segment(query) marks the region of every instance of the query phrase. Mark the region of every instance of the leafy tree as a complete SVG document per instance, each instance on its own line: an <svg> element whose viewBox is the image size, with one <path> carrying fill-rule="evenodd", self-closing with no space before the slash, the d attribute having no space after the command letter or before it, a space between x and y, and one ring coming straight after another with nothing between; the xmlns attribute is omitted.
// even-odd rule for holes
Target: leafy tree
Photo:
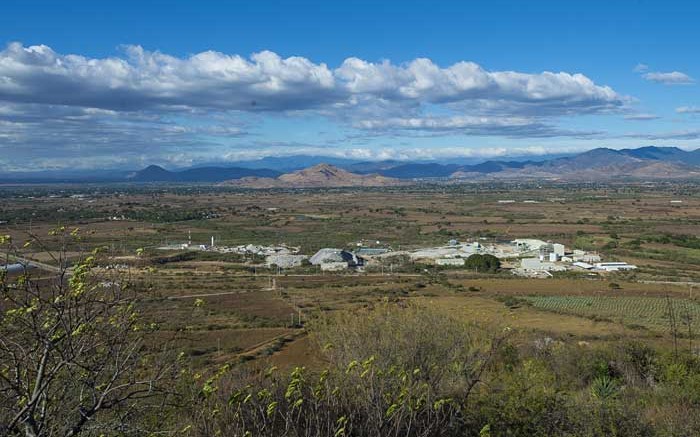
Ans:
<svg viewBox="0 0 700 437"><path fill-rule="evenodd" d="M146 413L156 418L158 410L149 408L159 406L167 392L172 366L158 353L149 352L144 337L151 327L142 322L138 309L139 290L124 275L105 276L97 271L99 252L95 251L68 268L61 255L57 259L59 266L56 273L48 278L35 279L26 271L18 277L2 276L0 282L0 435L24 435L34 437L59 435L100 434L107 430L124 435L141 435L144 431L139 424ZM76 231L69 233L62 228L54 232L65 241L79 238ZM16 251L8 237L2 237L0 241L10 253ZM29 244L39 242L31 239Z"/></svg>
<svg viewBox="0 0 700 437"><path fill-rule="evenodd" d="M482 254L475 254L467 258L465 262L465 266L467 269L474 270L480 272L486 272L493 273L499 270L501 265L500 260L496 257L492 255L488 254L480 255Z"/></svg>

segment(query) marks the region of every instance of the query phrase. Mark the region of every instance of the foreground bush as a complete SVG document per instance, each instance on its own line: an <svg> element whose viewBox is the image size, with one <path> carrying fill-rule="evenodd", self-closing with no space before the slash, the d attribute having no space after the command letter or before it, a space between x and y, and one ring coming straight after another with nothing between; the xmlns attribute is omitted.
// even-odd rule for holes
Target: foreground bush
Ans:
<svg viewBox="0 0 700 437"><path fill-rule="evenodd" d="M192 394L193 406L182 431L191 436L506 436L692 436L700 431L697 417L700 373L697 359L687 356L681 366L678 360L633 343L623 348L593 349L587 346L567 345L546 337L524 347L515 347L508 332L487 330L451 319L440 312L412 306L405 307L385 305L372 310L340 314L313 324L314 334L329 361L326 369L317 371L297 368L288 373L272 369L261 372L224 368L207 381L198 383Z"/></svg>
<svg viewBox="0 0 700 437"><path fill-rule="evenodd" d="M95 272L99 253L95 251L76 262L70 270L62 261L60 270L51 277L34 279L26 271L12 279L0 270L0 436L26 436L30 437L92 435L143 435L147 430L162 429L157 419L171 391L169 386L175 375L172 357L168 353L149 349L145 344L150 327L139 315L139 300L142 291L121 274L107 275ZM59 229L54 233L66 239L78 239L77 233ZM11 239L0 236L0 245L9 252L13 250Z"/></svg>

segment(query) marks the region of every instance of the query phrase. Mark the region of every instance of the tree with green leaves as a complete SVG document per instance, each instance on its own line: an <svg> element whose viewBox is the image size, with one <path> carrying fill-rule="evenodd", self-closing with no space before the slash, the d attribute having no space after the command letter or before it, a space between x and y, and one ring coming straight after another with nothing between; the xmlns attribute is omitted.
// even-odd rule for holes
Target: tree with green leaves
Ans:
<svg viewBox="0 0 700 437"><path fill-rule="evenodd" d="M465 259L465 268L479 272L494 273L500 269L501 264L499 259L493 255L489 254L474 254Z"/></svg>
<svg viewBox="0 0 700 437"><path fill-rule="evenodd" d="M98 268L99 251L93 251L69 268L65 262L58 263L58 274L26 270L17 276L3 274L0 278L0 435L37 437L50 436L103 435L108 432L123 435L141 435L145 432L141 419L147 414L155 417L168 392L173 362L145 344L145 335L153 327L143 323L137 306L142 293L124 274L114 273L108 274ZM10 238L5 236L0 241L7 254L18 253ZM79 238L77 231L71 232L61 228L53 232L66 240ZM27 244L39 244L31 238Z"/></svg>

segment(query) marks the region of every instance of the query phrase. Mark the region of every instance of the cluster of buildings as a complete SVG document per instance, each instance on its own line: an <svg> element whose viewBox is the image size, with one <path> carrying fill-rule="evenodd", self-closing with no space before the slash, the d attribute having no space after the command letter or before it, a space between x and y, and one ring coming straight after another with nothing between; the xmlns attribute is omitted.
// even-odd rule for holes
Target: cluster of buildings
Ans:
<svg viewBox="0 0 700 437"><path fill-rule="evenodd" d="M568 250L564 244L536 239L516 239L511 241L493 242L488 243L484 241L462 242L451 240L445 246L426 248L404 252L392 252L391 255L406 254L412 261L431 262L439 266L453 266L457 267L465 265L466 259L475 254L487 254L492 255L504 261L510 261L514 274L531 277L540 277L551 276L551 272L574 270L586 270L594 272L605 272L620 271L636 269L636 266L621 262L602 262L599 253L580 250Z"/></svg>
<svg viewBox="0 0 700 437"><path fill-rule="evenodd" d="M161 249L178 249L201 250L264 257L266 266L287 269L301 266L306 263L317 267L322 271L340 271L348 269L362 270L366 264L375 261L380 261L385 257L405 256L409 261L432 263L439 266L464 266L467 259L476 254L495 256L511 266L514 274L527 277L549 277L554 272L573 270L597 272L608 272L632 270L638 267L622 262L603 262L597 253L581 250L568 250L564 244L536 239L517 239L509 241L491 242L484 240L465 242L451 240L444 246L425 248L407 251L395 251L385 247L368 247L359 242L354 250L334 248L323 248L310 257L300 253L300 248L283 245L271 246L257 245L217 246L213 236L210 245L193 245L190 240L186 243L161 247Z"/></svg>
<svg viewBox="0 0 700 437"><path fill-rule="evenodd" d="M589 252L582 250L567 251L564 245L556 243L550 243L539 240L525 240L528 248L536 251L537 256L521 257L519 266L513 270L514 274L530 277L542 277L551 276L551 272L571 271L612 272L636 269L636 266L622 262L602 262L600 255L594 252Z"/></svg>
<svg viewBox="0 0 700 437"><path fill-rule="evenodd" d="M190 233L187 243L182 243L170 244L158 247L159 250L197 250L221 253L229 253L241 255L267 257L271 256L294 255L300 252L300 247L291 247L283 244L270 246L262 245L255 245L251 244L234 246L217 245L214 236L211 236L210 244L193 244Z"/></svg>
<svg viewBox="0 0 700 437"><path fill-rule="evenodd" d="M213 247L212 250L222 253L233 253L241 255L262 256L269 257L267 256L282 255L292 255L300 253L300 247L289 247L285 245L272 246L256 245L249 244L247 245L241 245L233 247L219 246Z"/></svg>
<svg viewBox="0 0 700 437"><path fill-rule="evenodd" d="M483 255L488 254L503 260L537 256L543 246L547 246L549 251L555 253L563 255L565 250L564 245L556 243L547 243L541 240L525 239L520 239L511 241L493 242L478 241L468 242L460 242L456 240L450 240L447 245L438 247L426 248L405 252L412 261L432 262L437 265L450 266L464 265L464 261L472 255L479 254Z"/></svg>

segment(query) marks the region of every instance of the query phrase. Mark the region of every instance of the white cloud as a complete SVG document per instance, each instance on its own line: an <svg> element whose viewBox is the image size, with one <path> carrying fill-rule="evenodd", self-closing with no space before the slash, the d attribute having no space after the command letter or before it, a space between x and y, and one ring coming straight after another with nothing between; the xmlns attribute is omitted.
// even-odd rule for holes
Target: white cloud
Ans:
<svg viewBox="0 0 700 437"><path fill-rule="evenodd" d="M334 73L350 94L369 94L389 100L413 100L426 103L446 103L471 102L484 106L488 104L492 108L510 109L517 106L530 105L544 109L555 106L559 108L567 107L574 111L598 111L622 106L625 99L609 87L597 85L583 74L577 74L544 72L539 74L529 74L509 71L491 72L472 62L460 62L446 68L441 68L428 59L420 58L405 65L396 66L386 61L379 63L373 63L350 57Z"/></svg>
<svg viewBox="0 0 700 437"><path fill-rule="evenodd" d="M127 45L119 55L97 58L74 54L61 54L44 45L26 46L13 42L0 52L0 149L12 148L25 163L40 155L45 159L81 160L90 157L107 161L112 153L124 160L146 159L166 154L170 157L214 155L229 138L249 134L250 129L239 121L244 113L293 115L300 113L327 118L360 131L361 135L438 135L449 134L536 138L561 136L590 137L598 132L580 132L556 128L557 117L622 111L630 99L580 73L556 72L527 73L512 71L490 71L475 63L464 61L443 67L424 57L399 64L388 61L373 62L353 57L334 67L299 56L283 57L269 50L246 56L209 51L181 57Z"/></svg>
<svg viewBox="0 0 700 437"><path fill-rule="evenodd" d="M634 67L633 71L639 73L645 72L649 70L649 66L648 65L643 63L639 63Z"/></svg>
<svg viewBox="0 0 700 437"><path fill-rule="evenodd" d="M696 114L700 113L700 107L696 106L684 106L676 108L676 112L680 114Z"/></svg>
<svg viewBox="0 0 700 437"><path fill-rule="evenodd" d="M689 130L684 130L650 133L632 133L624 135L623 137L628 138L644 139L652 141L667 140L695 140L700 139L700 129L691 129Z"/></svg>
<svg viewBox="0 0 700 437"><path fill-rule="evenodd" d="M62 55L43 45L26 47L18 43L11 43L0 54L0 100L25 103L55 104L118 110L138 110L158 108L200 108L217 110L274 111L299 110L351 103L353 98L364 96L391 101L411 100L420 103L442 103L487 100L493 102L567 106L584 111L620 107L625 99L609 87L598 85L582 74L544 72L539 74L529 74L509 71L491 72L472 62L462 62L443 68L424 58L416 59L404 65L394 65L389 62L373 63L356 58L348 58L335 71L322 63L315 63L303 57L283 58L270 51L255 53L249 58L209 51L182 58L145 50L138 46L125 47L125 57L89 58L78 55Z"/></svg>
<svg viewBox="0 0 700 437"><path fill-rule="evenodd" d="M650 81L667 85L687 85L692 84L695 82L693 78L686 74L678 71L671 72L649 72L642 75L643 78Z"/></svg>
<svg viewBox="0 0 700 437"><path fill-rule="evenodd" d="M356 128L368 130L396 130L446 132L456 132L474 135L493 135L496 131L500 135L510 137L555 137L559 136L588 137L600 134L602 132L572 131L558 129L531 118L521 117L456 116L450 117L426 117L404 118L390 118L366 120L361 120L355 123Z"/></svg>
<svg viewBox="0 0 700 437"><path fill-rule="evenodd" d="M629 114L624 116L625 121L626 120L639 121L647 121L654 120L662 118L661 117L657 115L648 113L637 113L635 114Z"/></svg>
<svg viewBox="0 0 700 437"><path fill-rule="evenodd" d="M291 156L297 154L301 154L368 161L396 160L401 161L444 160L457 158L490 159L497 159L512 156L530 156L534 157L556 153L572 153L584 151L587 147L563 147L559 146L547 147L540 146L475 148L454 146L437 148L427 147L378 147L374 148L364 147L348 147L330 150L322 147L310 145L300 146L292 143L286 150L266 149L232 151L224 156L226 161L237 161L263 158L274 154L278 156Z"/></svg>

